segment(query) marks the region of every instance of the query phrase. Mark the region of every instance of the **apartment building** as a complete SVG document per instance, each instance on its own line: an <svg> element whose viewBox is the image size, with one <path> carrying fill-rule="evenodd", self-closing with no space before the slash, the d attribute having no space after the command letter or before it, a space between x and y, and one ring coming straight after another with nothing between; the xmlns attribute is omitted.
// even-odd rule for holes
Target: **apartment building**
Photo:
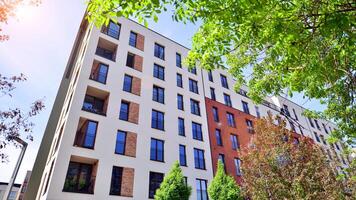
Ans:
<svg viewBox="0 0 356 200"><path fill-rule="evenodd" d="M189 49L129 19L119 18L117 22L112 21L105 27L91 29L84 19L81 25L69 61L67 65L32 173L24 199L152 199L163 178L175 161L179 161L188 185L193 187L191 199L207 200L207 186L213 177L218 159L222 160L228 172L236 178L237 182L241 182L240 160L237 151L241 145L247 145L253 132L253 120L271 113L290 119L289 127L297 133L312 138L327 149L335 149L324 142L329 131L336 127L329 122L312 119L308 120L301 115L303 108L282 97L268 97L262 105L254 105L246 94L248 89L244 87L238 92L233 91L234 80L223 70L205 71L198 68L188 69L181 64ZM339 144L334 153L340 155L341 149Z"/></svg>

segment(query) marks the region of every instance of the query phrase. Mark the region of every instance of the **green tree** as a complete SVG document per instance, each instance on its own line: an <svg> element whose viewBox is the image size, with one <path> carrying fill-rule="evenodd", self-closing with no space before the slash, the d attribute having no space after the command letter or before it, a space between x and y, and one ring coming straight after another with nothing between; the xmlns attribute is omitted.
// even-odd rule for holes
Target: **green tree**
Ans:
<svg viewBox="0 0 356 200"><path fill-rule="evenodd" d="M191 193L191 187L186 184L182 171L179 165L178 161L176 161L173 165L172 169L171 170L165 177L159 188L156 192L155 197L154 195L155 200L189 200L189 197Z"/></svg>
<svg viewBox="0 0 356 200"><path fill-rule="evenodd" d="M230 74L235 77L238 83L235 88L238 89L241 84L247 84L250 90L248 95L258 103L267 95L279 94L286 88L290 96L295 92L301 92L308 98L316 98L328 106L324 112L307 113L313 117L331 119L338 123L339 129L333 132L334 139L347 138L350 144L356 137L356 27L356 2L352 0L238 0L165 0L90 0L88 8L89 20L100 26L111 18L123 16L136 18L147 25L147 20L152 18L157 22L159 13L168 9L173 9L173 20L187 22L201 22L201 26L193 37L192 48L186 61L187 65L192 66L199 62L200 66L206 69L227 68ZM252 69L252 74L244 74L245 69Z"/></svg>
<svg viewBox="0 0 356 200"><path fill-rule="evenodd" d="M240 190L239 186L236 183L233 177L230 176L225 174L224 165L223 165L220 160L218 163L216 175L215 175L208 188L208 192L210 200L243 200Z"/></svg>

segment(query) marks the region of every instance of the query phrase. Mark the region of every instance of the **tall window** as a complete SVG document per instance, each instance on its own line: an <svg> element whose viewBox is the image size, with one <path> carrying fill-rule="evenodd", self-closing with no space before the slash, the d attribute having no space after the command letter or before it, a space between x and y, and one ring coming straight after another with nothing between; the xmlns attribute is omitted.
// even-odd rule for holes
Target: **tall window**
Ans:
<svg viewBox="0 0 356 200"><path fill-rule="evenodd" d="M157 189L161 186L160 185L162 182L164 178L164 174L163 173L151 172L150 171L149 178L149 198L153 199Z"/></svg>
<svg viewBox="0 0 356 200"><path fill-rule="evenodd" d="M199 140L201 141L203 140L202 133L202 128L201 124L194 122L192 122L192 127L193 139Z"/></svg>
<svg viewBox="0 0 356 200"><path fill-rule="evenodd" d="M248 114L250 114L249 110L248 103L244 101L242 101L243 109L244 112Z"/></svg>
<svg viewBox="0 0 356 200"><path fill-rule="evenodd" d="M182 75L178 73L177 74L177 86L183 88L183 84Z"/></svg>
<svg viewBox="0 0 356 200"><path fill-rule="evenodd" d="M74 146L78 146L88 148L94 148L95 139L97 130L98 122L97 122L90 120L86 120L84 124L77 133Z"/></svg>
<svg viewBox="0 0 356 200"><path fill-rule="evenodd" d="M222 87L229 89L227 80L226 76L225 76L221 74L220 75L220 76Z"/></svg>
<svg viewBox="0 0 356 200"><path fill-rule="evenodd" d="M236 171L236 175L239 176L241 176L241 160L237 158L235 158L234 161Z"/></svg>
<svg viewBox="0 0 356 200"><path fill-rule="evenodd" d="M253 122L250 120L246 119L246 122L245 120L247 127L249 133L254 133Z"/></svg>
<svg viewBox="0 0 356 200"><path fill-rule="evenodd" d="M132 83L133 77L129 75L125 74L124 77L123 91L130 92L131 94L132 88Z"/></svg>
<svg viewBox="0 0 356 200"><path fill-rule="evenodd" d="M111 21L110 21L108 25L107 30L105 33L110 36L114 38L119 39L120 31L120 27L121 29L120 25Z"/></svg>
<svg viewBox="0 0 356 200"><path fill-rule="evenodd" d="M208 200L207 185L207 180L200 179L196 179L197 200Z"/></svg>
<svg viewBox="0 0 356 200"><path fill-rule="evenodd" d="M215 89L211 87L210 86L211 99L215 101L216 100Z"/></svg>
<svg viewBox="0 0 356 200"><path fill-rule="evenodd" d="M255 106L256 114L257 118L261 118L260 111L259 112L259 107L257 106Z"/></svg>
<svg viewBox="0 0 356 200"><path fill-rule="evenodd" d="M308 117L309 122L312 128L313 127L314 129L314 125L311 119L311 118Z"/></svg>
<svg viewBox="0 0 356 200"><path fill-rule="evenodd" d="M199 102L195 100L191 99L190 98L191 109L191 113L197 115L201 116L200 115L200 109Z"/></svg>
<svg viewBox="0 0 356 200"><path fill-rule="evenodd" d="M197 70L196 67L191 67L187 69L189 70L188 71L193 74L197 74Z"/></svg>
<svg viewBox="0 0 356 200"><path fill-rule="evenodd" d="M223 146L222 142L221 133L220 129L216 129L215 131L215 135L218 147L219 146Z"/></svg>
<svg viewBox="0 0 356 200"><path fill-rule="evenodd" d="M151 142L150 155L150 160L164 162L164 141L162 140L155 139L151 138Z"/></svg>
<svg viewBox="0 0 356 200"><path fill-rule="evenodd" d="M189 80L189 89L190 91L195 93L198 94L199 93L198 90L198 82L194 80L190 79Z"/></svg>
<svg viewBox="0 0 356 200"><path fill-rule="evenodd" d="M182 118L178 118L178 134L182 136L185 136L185 126L184 119Z"/></svg>
<svg viewBox="0 0 356 200"><path fill-rule="evenodd" d="M120 120L128 121L129 115L129 102L122 101L121 104L120 112L119 117Z"/></svg>
<svg viewBox="0 0 356 200"><path fill-rule="evenodd" d="M329 133L324 123L322 123L322 125L324 129L325 133L329 134Z"/></svg>
<svg viewBox="0 0 356 200"><path fill-rule="evenodd" d="M313 132L317 142L320 142L320 139L317 133L315 132Z"/></svg>
<svg viewBox="0 0 356 200"><path fill-rule="evenodd" d="M238 137L236 135L232 134L231 133L230 138L232 144L232 148L233 150L237 150L239 147Z"/></svg>
<svg viewBox="0 0 356 200"><path fill-rule="evenodd" d="M227 118L228 126L232 127L236 127L235 118L234 120L234 115L231 113L227 112L226 115Z"/></svg>
<svg viewBox="0 0 356 200"><path fill-rule="evenodd" d="M136 47L137 41L137 33L135 33L131 31L130 33L129 44L131 46Z"/></svg>
<svg viewBox="0 0 356 200"><path fill-rule="evenodd" d="M224 93L223 96L224 94L224 99L225 105L230 106L228 107L232 107L232 103L231 100L230 95Z"/></svg>
<svg viewBox="0 0 356 200"><path fill-rule="evenodd" d="M104 100L90 95L86 95L84 101L82 109L87 111L99 114L105 114L104 111Z"/></svg>
<svg viewBox="0 0 356 200"><path fill-rule="evenodd" d="M180 68L182 67L181 59L181 55L178 53L176 53L176 66Z"/></svg>
<svg viewBox="0 0 356 200"><path fill-rule="evenodd" d="M99 63L97 67L98 68L95 68L90 77L91 80L94 80L104 84L106 83L107 76L108 70L108 65L107 65L100 63Z"/></svg>
<svg viewBox="0 0 356 200"><path fill-rule="evenodd" d="M165 97L164 92L164 88L162 88L158 86L154 85L153 88L153 92L152 96L153 94L152 100L160 103L164 104L164 97L165 99L164 95Z"/></svg>
<svg viewBox="0 0 356 200"><path fill-rule="evenodd" d="M165 71L164 67L161 66L157 64L154 64L154 67L153 76L159 79L164 80L165 78Z"/></svg>
<svg viewBox="0 0 356 200"><path fill-rule="evenodd" d="M125 153L126 138L127 134L126 132L118 130L116 140L115 153L118 154L124 155Z"/></svg>
<svg viewBox="0 0 356 200"><path fill-rule="evenodd" d="M91 178L93 166L94 165L81 163L71 161L69 164L68 170L67 172L64 186L63 191L70 192L82 193L93 194L94 182Z"/></svg>
<svg viewBox="0 0 356 200"><path fill-rule="evenodd" d="M224 166L224 170L226 171L225 158L224 154L219 154L218 157L218 161L222 162L223 166Z"/></svg>
<svg viewBox="0 0 356 200"><path fill-rule="evenodd" d="M314 120L315 124L319 131L320 129L321 131L321 129L317 120L315 118Z"/></svg>
<svg viewBox="0 0 356 200"><path fill-rule="evenodd" d="M208 73L208 78L210 82L213 82L213 75L211 70L209 70Z"/></svg>
<svg viewBox="0 0 356 200"><path fill-rule="evenodd" d="M165 54L164 50L165 51L163 46L156 43L155 42L154 49L154 56L163 60L165 59Z"/></svg>
<svg viewBox="0 0 356 200"><path fill-rule="evenodd" d="M298 121L298 117L294 108L292 109L296 120Z"/></svg>
<svg viewBox="0 0 356 200"><path fill-rule="evenodd" d="M198 169L204 169L205 171L205 165L204 150L199 149L195 148L194 147L194 152L195 168Z"/></svg>
<svg viewBox="0 0 356 200"><path fill-rule="evenodd" d="M111 180L110 195L121 195L122 178L123 172L123 167L121 167L113 166Z"/></svg>
<svg viewBox="0 0 356 200"><path fill-rule="evenodd" d="M135 60L135 54L128 52L127 56L126 65L127 66L131 68L134 68Z"/></svg>
<svg viewBox="0 0 356 200"><path fill-rule="evenodd" d="M151 123L151 127L156 129L163 130L164 130L164 113L156 110L152 110Z"/></svg>
<svg viewBox="0 0 356 200"><path fill-rule="evenodd" d="M214 107L212 109L214 121L217 122L219 122L218 108Z"/></svg>
<svg viewBox="0 0 356 200"><path fill-rule="evenodd" d="M187 166L186 157L186 149L185 145L179 145L179 161L181 166Z"/></svg>
<svg viewBox="0 0 356 200"><path fill-rule="evenodd" d="M287 105L283 105L283 110L286 115L286 116L290 117L290 113Z"/></svg>
<svg viewBox="0 0 356 200"><path fill-rule="evenodd" d="M184 110L184 105L183 96L179 94L177 94L177 108L180 110Z"/></svg>

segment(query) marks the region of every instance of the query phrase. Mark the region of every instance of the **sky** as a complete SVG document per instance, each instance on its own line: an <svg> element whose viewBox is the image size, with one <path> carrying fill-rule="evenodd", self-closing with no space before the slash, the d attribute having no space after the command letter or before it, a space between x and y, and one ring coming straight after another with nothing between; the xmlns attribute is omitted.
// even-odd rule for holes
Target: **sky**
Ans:
<svg viewBox="0 0 356 200"><path fill-rule="evenodd" d="M0 97L0 109L4 110L17 107L27 110L36 99L43 99L46 107L44 111L38 116L32 119L35 124L33 132L34 142L28 141L29 145L16 180L17 183L22 183L27 170L31 170L52 108L53 104L73 43L86 7L84 0L42 0L42 4L37 7L32 7L26 6L19 9L18 16L11 19L7 25L0 25L4 33L10 35L10 40L5 42L0 43L0 74L7 76L19 75L21 73L25 74L28 78L26 82L17 84L17 88L12 93L13 97ZM197 25L173 22L169 13L161 14L157 23L150 22L148 27L183 45L189 47L191 46L191 38L197 29ZM8 182L13 170L20 152L20 150L9 146L6 150L9 156L9 162L5 163L0 163L0 182ZM297 94L291 99L307 108L321 110L324 108L316 101L307 101Z"/></svg>

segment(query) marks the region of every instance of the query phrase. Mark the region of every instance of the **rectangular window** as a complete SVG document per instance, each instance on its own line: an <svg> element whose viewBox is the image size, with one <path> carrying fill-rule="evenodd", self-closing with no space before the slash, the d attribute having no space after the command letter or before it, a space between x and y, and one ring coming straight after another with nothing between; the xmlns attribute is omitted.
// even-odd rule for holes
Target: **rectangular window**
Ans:
<svg viewBox="0 0 356 200"><path fill-rule="evenodd" d="M205 171L205 165L204 150L199 149L195 148L194 147L194 152L195 168L198 169L204 169Z"/></svg>
<svg viewBox="0 0 356 200"><path fill-rule="evenodd" d="M215 89L211 87L210 86L211 99L215 101L216 100Z"/></svg>
<svg viewBox="0 0 356 200"><path fill-rule="evenodd" d="M253 132L254 134L253 122L250 120L246 119L245 123L246 122L248 132L252 134Z"/></svg>
<svg viewBox="0 0 356 200"><path fill-rule="evenodd" d="M313 127L314 129L314 125L311 119L311 118L308 117L309 122L312 128Z"/></svg>
<svg viewBox="0 0 356 200"><path fill-rule="evenodd" d="M162 88L158 86L154 85L153 88L152 100L160 103L164 104L165 93L163 92L165 92L164 88Z"/></svg>
<svg viewBox="0 0 356 200"><path fill-rule="evenodd" d="M208 200L207 185L207 180L200 179L196 179L196 186L197 200Z"/></svg>
<svg viewBox="0 0 356 200"><path fill-rule="evenodd" d="M213 75L211 70L209 70L208 73L208 78L210 82L213 82Z"/></svg>
<svg viewBox="0 0 356 200"><path fill-rule="evenodd" d="M214 121L217 122L219 122L218 108L214 107L212 109Z"/></svg>
<svg viewBox="0 0 356 200"><path fill-rule="evenodd" d="M290 117L290 113L287 105L283 105L283 111L286 116Z"/></svg>
<svg viewBox="0 0 356 200"><path fill-rule="evenodd" d="M218 157L218 161L219 161L223 164L224 168L225 172L226 171L225 158L224 154L219 154Z"/></svg>
<svg viewBox="0 0 356 200"><path fill-rule="evenodd" d="M193 74L197 74L197 70L196 67L190 67L189 66L188 71Z"/></svg>
<svg viewBox="0 0 356 200"><path fill-rule="evenodd" d="M195 93L198 94L199 94L198 87L198 82L194 80L190 79L189 80L189 89L190 91Z"/></svg>
<svg viewBox="0 0 356 200"><path fill-rule="evenodd" d="M315 118L314 120L315 124L318 130L322 130L321 129L317 120Z"/></svg>
<svg viewBox="0 0 356 200"><path fill-rule="evenodd" d="M99 123L91 120L86 120L82 126L77 132L75 141L74 145L77 146L88 148L94 148L94 146L96 135L98 124Z"/></svg>
<svg viewBox="0 0 356 200"><path fill-rule="evenodd" d="M225 76L221 74L220 75L222 87L227 88L225 89L229 89L227 80L226 76Z"/></svg>
<svg viewBox="0 0 356 200"><path fill-rule="evenodd" d="M260 111L259 112L259 107L257 106L255 106L256 114L257 118L261 118Z"/></svg>
<svg viewBox="0 0 356 200"><path fill-rule="evenodd" d="M116 195L120 196L121 194L122 179L123 171L123 167L121 167L113 166L111 180L110 195Z"/></svg>
<svg viewBox="0 0 356 200"><path fill-rule="evenodd" d="M119 130L117 133L116 141L115 152L117 154L125 155L126 138L127 134L126 132L122 131Z"/></svg>
<svg viewBox="0 0 356 200"><path fill-rule="evenodd" d="M165 71L164 67L157 64L154 64L154 67L153 76L159 79L164 80L165 80Z"/></svg>
<svg viewBox="0 0 356 200"><path fill-rule="evenodd" d="M182 136L185 136L185 123L183 118L178 118L178 134Z"/></svg>
<svg viewBox="0 0 356 200"><path fill-rule="evenodd" d="M151 142L150 155L150 160L164 162L164 141L162 140L155 139L151 138Z"/></svg>
<svg viewBox="0 0 356 200"><path fill-rule="evenodd" d="M123 91L130 92L131 94L132 90L132 83L133 77L129 75L125 74L124 77Z"/></svg>
<svg viewBox="0 0 356 200"><path fill-rule="evenodd" d="M231 100L230 95L224 93L223 96L224 94L224 99L225 105L230 106L228 107L232 107L232 103Z"/></svg>
<svg viewBox="0 0 356 200"><path fill-rule="evenodd" d="M108 71L108 68L109 66L105 64L101 63L99 63L97 67L94 69L93 70L90 76L90 79L93 80L94 80L101 83L106 84L107 75Z"/></svg>
<svg viewBox="0 0 356 200"><path fill-rule="evenodd" d="M163 60L165 59L165 50L163 46L156 43L155 42L154 49L154 56Z"/></svg>
<svg viewBox="0 0 356 200"><path fill-rule="evenodd" d="M304 135L303 131L303 127L300 125L299 124L299 129L301 134Z"/></svg>
<svg viewBox="0 0 356 200"><path fill-rule="evenodd" d="M177 74L177 87L179 87L183 88L183 84L182 75L178 73Z"/></svg>
<svg viewBox="0 0 356 200"><path fill-rule="evenodd" d="M164 113L156 110L152 110L151 123L151 127L156 129L163 130L164 130Z"/></svg>
<svg viewBox="0 0 356 200"><path fill-rule="evenodd" d="M124 101L122 101L121 104L119 118L121 120L128 121L129 115L129 104L131 103Z"/></svg>
<svg viewBox="0 0 356 200"><path fill-rule="evenodd" d="M199 102L195 100L191 99L190 98L191 109L191 113L197 115L201 116L200 115L200 109Z"/></svg>
<svg viewBox="0 0 356 200"><path fill-rule="evenodd" d="M235 118L234 120L234 115L231 113L227 112L226 115L227 118L228 126L232 127L236 127Z"/></svg>
<svg viewBox="0 0 356 200"><path fill-rule="evenodd" d="M104 28L104 33L114 38L119 39L120 31L121 28L119 24L115 23L112 21L110 21L106 29L106 32Z"/></svg>
<svg viewBox="0 0 356 200"><path fill-rule="evenodd" d="M129 44L131 46L136 47L137 41L137 33L135 33L131 31L130 33Z"/></svg>
<svg viewBox="0 0 356 200"><path fill-rule="evenodd" d="M249 110L248 103L244 101L242 101L243 109L244 112L248 114L250 114Z"/></svg>
<svg viewBox="0 0 356 200"><path fill-rule="evenodd" d="M104 111L104 100L90 95L86 95L84 101L82 109L87 111L99 114L105 114Z"/></svg>
<svg viewBox="0 0 356 200"><path fill-rule="evenodd" d="M134 68L135 58L135 54L128 52L127 56L126 65L127 66L131 68Z"/></svg>
<svg viewBox="0 0 356 200"><path fill-rule="evenodd" d="M150 171L149 178L149 198L153 199L157 189L161 186L160 185L162 182L164 178L164 174L163 173L151 172Z"/></svg>
<svg viewBox="0 0 356 200"><path fill-rule="evenodd" d="M313 132L317 142L320 142L320 139L317 133L315 132Z"/></svg>
<svg viewBox="0 0 356 200"><path fill-rule="evenodd" d="M194 122L192 122L192 129L193 139L194 139L198 140L203 141L202 132L202 128L201 124Z"/></svg>
<svg viewBox="0 0 356 200"><path fill-rule="evenodd" d="M186 149L185 145L179 145L179 161L181 166L187 166L186 157Z"/></svg>
<svg viewBox="0 0 356 200"><path fill-rule="evenodd" d="M322 125L326 134L330 134L329 133L324 123L322 123Z"/></svg>
<svg viewBox="0 0 356 200"><path fill-rule="evenodd" d="M220 129L216 129L215 131L216 141L218 146L223 146L222 142L221 133Z"/></svg>
<svg viewBox="0 0 356 200"><path fill-rule="evenodd" d="M296 119L298 122L298 117L294 108L292 109L295 117L295 121Z"/></svg>
<svg viewBox="0 0 356 200"><path fill-rule="evenodd" d="M232 145L232 149L235 150L239 149L239 147L238 136L233 134L232 135L231 133L230 138Z"/></svg>
<svg viewBox="0 0 356 200"><path fill-rule="evenodd" d="M85 193L89 194L93 194L94 182L92 179L92 175L93 165L89 164L80 163L71 161L69 164L64 186L63 191L68 192Z"/></svg>
<svg viewBox="0 0 356 200"><path fill-rule="evenodd" d="M241 160L237 158L235 158L234 161L236 171L236 175L239 176L241 176Z"/></svg>
<svg viewBox="0 0 356 200"><path fill-rule="evenodd" d="M176 66L180 68L182 67L181 59L181 55L178 53L176 53Z"/></svg>
<svg viewBox="0 0 356 200"><path fill-rule="evenodd" d="M177 108L180 110L184 110L184 105L183 96L179 94L177 94Z"/></svg>

